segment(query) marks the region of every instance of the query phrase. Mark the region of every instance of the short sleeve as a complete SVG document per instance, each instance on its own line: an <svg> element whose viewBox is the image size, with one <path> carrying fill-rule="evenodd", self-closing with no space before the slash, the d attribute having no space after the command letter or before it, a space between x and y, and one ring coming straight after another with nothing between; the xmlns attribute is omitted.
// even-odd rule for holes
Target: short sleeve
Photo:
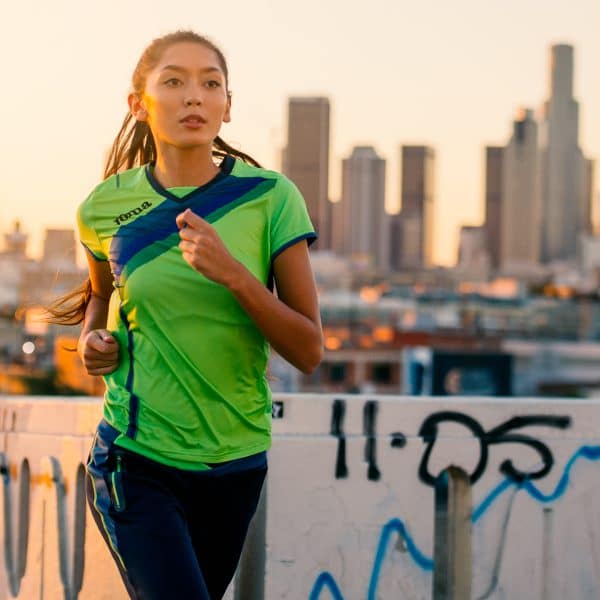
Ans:
<svg viewBox="0 0 600 600"><path fill-rule="evenodd" d="M93 222L92 194L79 206L77 213L78 235L82 244L89 254L98 261L106 261L107 257L102 247Z"/></svg>
<svg viewBox="0 0 600 600"><path fill-rule="evenodd" d="M304 239L310 245L318 238L309 216L305 201L295 184L288 179L282 176L275 189L276 194L271 224L270 240L271 244L271 256L272 260L287 248Z"/></svg>

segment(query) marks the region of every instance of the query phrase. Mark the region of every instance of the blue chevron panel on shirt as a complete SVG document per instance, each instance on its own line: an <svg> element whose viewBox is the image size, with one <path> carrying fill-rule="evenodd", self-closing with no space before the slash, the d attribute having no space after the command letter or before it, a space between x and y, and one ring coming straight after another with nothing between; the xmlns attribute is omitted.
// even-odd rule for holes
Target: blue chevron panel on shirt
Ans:
<svg viewBox="0 0 600 600"><path fill-rule="evenodd" d="M258 177L239 178L230 176L198 195L191 193L179 202L168 197L151 211L120 227L111 241L109 256L114 276L118 279L129 261L137 254L155 243L166 239L179 231L175 220L178 214L189 208L196 214L205 219L230 205L234 208L246 200L250 201L256 196L250 193L262 184L273 188L275 180Z"/></svg>

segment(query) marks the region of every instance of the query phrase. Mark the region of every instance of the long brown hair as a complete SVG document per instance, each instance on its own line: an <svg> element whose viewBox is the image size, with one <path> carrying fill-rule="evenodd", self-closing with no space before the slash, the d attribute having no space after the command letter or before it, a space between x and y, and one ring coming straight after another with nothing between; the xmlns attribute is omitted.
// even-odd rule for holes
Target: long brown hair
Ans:
<svg viewBox="0 0 600 600"><path fill-rule="evenodd" d="M146 122L138 121L128 112L113 143L107 159L104 171L104 179L125 170L156 161L157 156L156 145L151 131ZM166 50L174 44L182 42L198 43L214 51L225 77L227 91L229 82L227 62L221 50L209 39L192 31L177 31L154 39L141 55L132 76L132 88L134 93L141 95L144 91L148 74L158 63ZM89 277L81 286L59 298L47 308L49 322L66 325L76 325L84 320L86 309L92 295L91 283ZM217 136L213 142L212 156L220 158L231 155L260 168L259 163L250 156L228 145L221 137Z"/></svg>

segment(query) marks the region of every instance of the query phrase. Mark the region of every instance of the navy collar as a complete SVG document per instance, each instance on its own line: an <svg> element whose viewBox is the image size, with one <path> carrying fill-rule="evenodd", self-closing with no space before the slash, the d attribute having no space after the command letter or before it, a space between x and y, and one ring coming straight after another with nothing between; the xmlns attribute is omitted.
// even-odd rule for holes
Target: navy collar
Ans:
<svg viewBox="0 0 600 600"><path fill-rule="evenodd" d="M203 185L195 188L183 197L179 197L163 187L154 175L154 163L145 164L145 172L147 180L155 191L160 195L168 198L180 203L184 202L213 186L230 175L235 164L235 158L230 155L226 155L221 162L219 166L219 171L214 178Z"/></svg>

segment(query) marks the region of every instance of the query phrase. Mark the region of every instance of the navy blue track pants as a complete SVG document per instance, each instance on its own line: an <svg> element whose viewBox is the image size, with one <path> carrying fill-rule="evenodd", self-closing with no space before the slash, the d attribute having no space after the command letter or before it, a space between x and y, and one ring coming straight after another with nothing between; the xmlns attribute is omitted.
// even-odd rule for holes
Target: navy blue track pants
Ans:
<svg viewBox="0 0 600 600"><path fill-rule="evenodd" d="M116 562L130 597L136 600L220 600L228 587L237 566L250 521L256 509L267 469L266 452L215 466L210 471L189 471L166 466L114 445L118 432L102 420L92 447L87 468L86 491L92 514Z"/></svg>

